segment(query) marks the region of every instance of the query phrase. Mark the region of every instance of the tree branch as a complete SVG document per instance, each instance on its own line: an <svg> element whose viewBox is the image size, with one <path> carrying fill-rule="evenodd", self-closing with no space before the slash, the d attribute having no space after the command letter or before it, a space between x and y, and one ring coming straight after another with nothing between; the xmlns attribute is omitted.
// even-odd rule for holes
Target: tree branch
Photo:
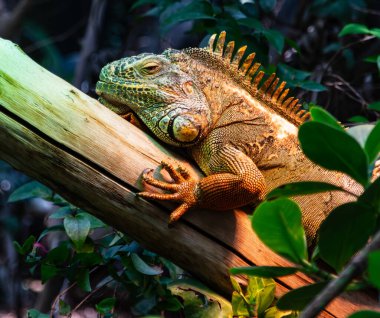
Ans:
<svg viewBox="0 0 380 318"><path fill-rule="evenodd" d="M372 251L380 248L380 231L378 231L370 242L357 254L340 274L337 278L331 281L323 290L304 310L301 314L300 318L311 318L315 317L336 297L343 292L353 279L364 271L367 260L368 254Z"/></svg>
<svg viewBox="0 0 380 318"><path fill-rule="evenodd" d="M228 272L228 268L252 265L290 266L290 264L264 246L254 234L245 212L240 210L221 212L200 210L189 212L172 230L167 227L168 215L175 205L166 205L137 198L135 193L142 190L140 176L143 169L157 167L162 160L170 160L185 166L194 178L200 178L201 173L177 154L162 147L158 142L127 122L93 99L44 69L29 58L13 43L0 39L0 158L22 171L45 184L74 204L135 239L145 247L169 259L194 275L218 292L230 297L231 287ZM376 306L376 301L362 292L338 298L326 309L325 317L330 317L336 313L346 315L360 308ZM277 297L291 288L298 288L313 281L303 274L279 278L277 286Z"/></svg>

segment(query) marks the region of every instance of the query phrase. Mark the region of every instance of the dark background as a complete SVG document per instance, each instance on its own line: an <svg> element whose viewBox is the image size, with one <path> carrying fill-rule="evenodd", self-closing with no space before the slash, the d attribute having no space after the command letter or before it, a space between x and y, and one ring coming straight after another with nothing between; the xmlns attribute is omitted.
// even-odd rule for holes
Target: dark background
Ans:
<svg viewBox="0 0 380 318"><path fill-rule="evenodd" d="M380 99L379 67L374 59L366 62L366 58L380 55L380 42L378 38L361 34L338 37L340 30L349 23L360 23L372 28L380 28L380 1L360 0L332 0L298 1L294 0L240 1L179 1L75 0L0 0L0 36L18 43L25 52L50 71L72 83L86 93L95 97L94 88L101 67L115 59L144 52L158 53L169 47L178 49L205 44L210 34L226 30L229 40L234 40L239 44L248 44L250 51L256 51L258 59L269 73L275 71L294 88L294 93L304 101L305 108L317 103L327 109L342 122L349 125L378 119L380 113L367 107ZM27 177L14 170L5 163L0 163L0 317L22 317L25 309L38 307L47 310L52 297L42 299L42 291L48 287L41 286L38 275L32 275L22 259L14 250L13 241L23 242L31 233L38 236L45 226L52 225L47 217L55 208L50 203L40 199L35 199L20 203L7 204L7 198L14 189L28 181ZM57 280L50 296L65 287L65 282ZM95 315L93 310L80 315L91 317ZM60 240L58 236L51 240ZM80 294L73 297L84 297Z"/></svg>

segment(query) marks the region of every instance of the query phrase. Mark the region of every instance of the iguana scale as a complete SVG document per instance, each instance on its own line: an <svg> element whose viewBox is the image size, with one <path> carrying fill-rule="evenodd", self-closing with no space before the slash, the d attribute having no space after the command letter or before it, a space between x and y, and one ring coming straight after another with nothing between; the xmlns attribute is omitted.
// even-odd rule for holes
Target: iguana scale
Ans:
<svg viewBox="0 0 380 318"><path fill-rule="evenodd" d="M181 205L171 213L170 223L177 221L189 208L197 206L217 210L226 210L261 201L267 192L283 184L300 181L311 181L330 182L357 194L361 193L362 187L346 175L333 171L328 171L312 163L301 151L297 136L299 126L309 118L309 113L301 109L297 99L287 97L289 89L285 89L285 82L280 82L274 73L264 80L264 72L259 71L260 63L253 63L255 53L250 54L243 60L246 46L234 51L234 42L225 43L226 33L222 32L216 41L216 34L211 37L207 48L189 48L180 51L169 49L158 55L146 53L112 62L102 69L96 90L105 104L122 116L132 110L159 139L171 145L185 148L207 176L197 182L191 179L183 168L176 170L171 164L163 163L163 167L167 170L175 182L168 183L154 179L150 173L143 172L143 180L149 184L171 192L167 194L143 192L139 196L150 199L179 201ZM354 200L354 196L342 191L335 191L303 196L298 196L294 198L303 211L303 222L309 243L313 241L320 224L334 207L346 202Z"/></svg>

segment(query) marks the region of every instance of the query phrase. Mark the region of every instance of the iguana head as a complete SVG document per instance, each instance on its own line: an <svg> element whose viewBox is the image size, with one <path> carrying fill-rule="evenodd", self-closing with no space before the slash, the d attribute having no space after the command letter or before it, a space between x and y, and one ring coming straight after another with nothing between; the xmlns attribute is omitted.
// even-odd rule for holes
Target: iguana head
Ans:
<svg viewBox="0 0 380 318"><path fill-rule="evenodd" d="M205 97L195 79L188 72L181 70L179 65L170 59L174 50L167 50L162 55L148 54L142 54L117 60L103 67L100 74L100 79L96 86L96 92L100 97L100 101L117 113L122 115L131 110L142 120L155 135L165 142L177 146L187 146L195 144L206 135L210 125L210 111Z"/></svg>

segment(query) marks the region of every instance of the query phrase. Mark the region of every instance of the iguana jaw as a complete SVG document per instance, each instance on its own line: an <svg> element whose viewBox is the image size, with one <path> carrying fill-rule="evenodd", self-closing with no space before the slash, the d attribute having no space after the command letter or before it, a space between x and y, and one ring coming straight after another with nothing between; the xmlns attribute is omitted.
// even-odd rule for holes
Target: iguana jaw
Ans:
<svg viewBox="0 0 380 318"><path fill-rule="evenodd" d="M154 55L148 56L144 55L141 62L143 66L140 66L138 57L131 57L131 62L126 58L110 63L103 68L96 86L96 92L100 97L100 101L107 107L119 114L123 115L132 110L158 138L167 143L175 146L186 147L193 145L201 140L207 133L211 125L211 119L210 108L204 95L190 75L182 71L176 66L164 61L162 57L158 57L155 65ZM149 68L160 64L160 69L155 73L155 69Z"/></svg>

